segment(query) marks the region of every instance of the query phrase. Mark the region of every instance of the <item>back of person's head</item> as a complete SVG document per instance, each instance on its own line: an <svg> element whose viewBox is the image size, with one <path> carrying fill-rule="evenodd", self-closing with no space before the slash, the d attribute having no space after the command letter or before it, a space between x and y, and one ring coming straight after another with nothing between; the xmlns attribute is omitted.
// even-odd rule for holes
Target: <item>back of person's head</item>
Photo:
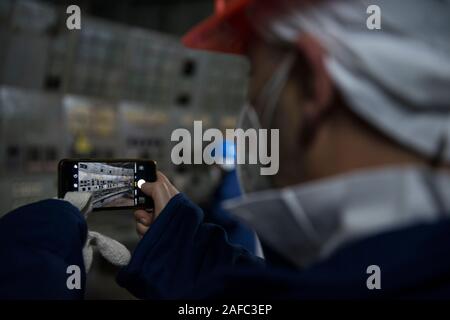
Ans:
<svg viewBox="0 0 450 320"><path fill-rule="evenodd" d="M336 1L285 1L276 6L276 11L269 11L275 4L271 1L264 1L267 5L255 6L251 21L260 39L251 41L248 50L253 70L250 93L258 110L256 98L268 80L284 61L292 59L290 70L275 115L274 127L280 127L280 172L276 181L280 186L368 167L416 163L449 164L450 157L450 123L450 2L437 0L427 1L384 1L340 0ZM372 28L369 20L377 18L379 25Z"/></svg>
<svg viewBox="0 0 450 320"><path fill-rule="evenodd" d="M383 0L366 1L362 0L217 0L216 14L195 28L182 39L186 46L195 48L247 55L252 63L249 96L263 127L280 128L280 169L274 180L278 187L352 171L360 168L417 163L441 166L450 162L450 125L450 5L450 1L442 0L421 1Z"/></svg>

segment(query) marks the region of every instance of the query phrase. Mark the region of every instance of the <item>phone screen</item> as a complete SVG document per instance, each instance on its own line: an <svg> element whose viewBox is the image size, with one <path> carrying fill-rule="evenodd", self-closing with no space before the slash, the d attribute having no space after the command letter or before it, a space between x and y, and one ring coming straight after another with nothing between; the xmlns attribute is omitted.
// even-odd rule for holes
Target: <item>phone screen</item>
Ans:
<svg viewBox="0 0 450 320"><path fill-rule="evenodd" d="M84 160L64 160L60 162L59 175L60 185L59 196L62 197L67 191L74 191L91 192L93 196L93 209L113 209L141 207L147 207L151 206L151 199L145 196L140 189L142 183L156 181L156 170L154 161L136 160L108 160L104 161Z"/></svg>

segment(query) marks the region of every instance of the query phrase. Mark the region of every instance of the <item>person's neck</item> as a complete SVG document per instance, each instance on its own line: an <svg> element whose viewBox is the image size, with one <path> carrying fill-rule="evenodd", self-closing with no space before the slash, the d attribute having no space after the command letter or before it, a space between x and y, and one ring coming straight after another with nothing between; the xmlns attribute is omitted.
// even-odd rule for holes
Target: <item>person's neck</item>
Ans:
<svg viewBox="0 0 450 320"><path fill-rule="evenodd" d="M410 150L398 144L394 141L354 117L344 116L332 120L318 131L314 142L310 145L306 154L304 181L311 181L351 172L356 170L405 165L427 165L427 159Z"/></svg>

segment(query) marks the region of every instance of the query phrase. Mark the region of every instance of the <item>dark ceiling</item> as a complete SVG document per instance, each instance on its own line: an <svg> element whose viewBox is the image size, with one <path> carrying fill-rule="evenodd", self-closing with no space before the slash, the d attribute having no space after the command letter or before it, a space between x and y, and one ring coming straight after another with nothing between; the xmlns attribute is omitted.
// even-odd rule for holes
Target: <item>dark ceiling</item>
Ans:
<svg viewBox="0 0 450 320"><path fill-rule="evenodd" d="M198 22L205 18L213 12L213 0L113 0L42 0L45 2L60 6L67 6L73 4L79 5L83 13L116 22L125 24L168 33L180 36Z"/></svg>

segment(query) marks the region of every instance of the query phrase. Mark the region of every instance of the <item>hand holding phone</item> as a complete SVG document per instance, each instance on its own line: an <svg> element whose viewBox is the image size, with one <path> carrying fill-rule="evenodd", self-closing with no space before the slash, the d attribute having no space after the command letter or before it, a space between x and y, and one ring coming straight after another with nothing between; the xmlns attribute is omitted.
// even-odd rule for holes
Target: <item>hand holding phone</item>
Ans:
<svg viewBox="0 0 450 320"><path fill-rule="evenodd" d="M142 185L142 190L145 194L153 199L154 203L154 208L151 212L144 210L140 209L135 211L136 227L138 235L142 237L147 231L151 225L154 221L159 215L164 208L174 196L178 194L179 192L171 183L167 177L162 173L158 171L157 174L157 181L153 183L146 183Z"/></svg>
<svg viewBox="0 0 450 320"><path fill-rule="evenodd" d="M135 208L153 208L153 200L140 189L143 183L156 181L156 164L153 160L131 159L98 160L90 159L65 159L60 161L58 173L58 196L63 197L68 191L74 191L91 192L93 195L93 210L105 210Z"/></svg>

